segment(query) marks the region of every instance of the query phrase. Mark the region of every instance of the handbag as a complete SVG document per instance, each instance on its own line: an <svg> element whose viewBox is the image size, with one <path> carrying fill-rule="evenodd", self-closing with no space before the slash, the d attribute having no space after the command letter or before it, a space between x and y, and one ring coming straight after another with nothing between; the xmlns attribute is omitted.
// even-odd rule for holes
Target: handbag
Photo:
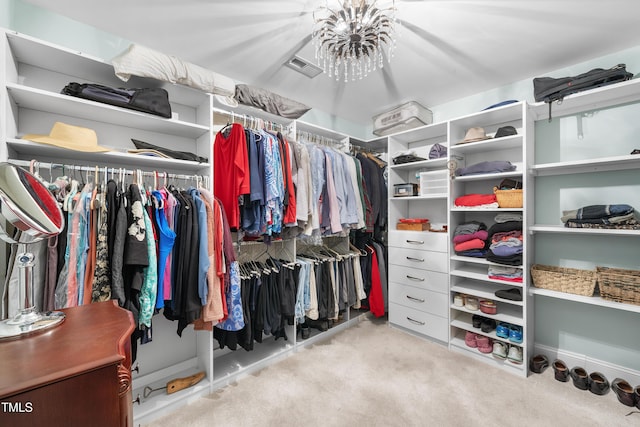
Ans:
<svg viewBox="0 0 640 427"><path fill-rule="evenodd" d="M115 88L103 85L90 83L81 84L75 82L71 82L62 89L61 93L68 95L91 100L156 115L167 118L171 118L172 114L167 91L161 88L141 88L137 89Z"/></svg>

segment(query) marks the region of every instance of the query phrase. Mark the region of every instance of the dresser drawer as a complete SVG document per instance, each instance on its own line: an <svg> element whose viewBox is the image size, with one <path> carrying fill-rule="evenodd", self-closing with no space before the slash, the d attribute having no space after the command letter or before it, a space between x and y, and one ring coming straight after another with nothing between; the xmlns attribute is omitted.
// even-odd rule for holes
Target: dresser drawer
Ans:
<svg viewBox="0 0 640 427"><path fill-rule="evenodd" d="M399 283L411 285L420 288L448 294L448 274L444 273L397 265L390 264L388 268L388 273L389 281Z"/></svg>
<svg viewBox="0 0 640 427"><path fill-rule="evenodd" d="M448 342L448 322L446 318L437 316L390 302L389 305L389 321L391 323L444 342Z"/></svg>
<svg viewBox="0 0 640 427"><path fill-rule="evenodd" d="M447 253L426 251L425 250L398 248L389 249L389 264L398 265L439 272L446 273L448 272L447 266L448 260Z"/></svg>
<svg viewBox="0 0 640 427"><path fill-rule="evenodd" d="M449 244L448 233L424 232L390 230L388 233L388 245L392 247L416 249L443 252L447 252Z"/></svg>
<svg viewBox="0 0 640 427"><path fill-rule="evenodd" d="M398 304L442 317L446 317L449 309L449 295L418 288L412 286L391 282L389 285L389 301Z"/></svg>

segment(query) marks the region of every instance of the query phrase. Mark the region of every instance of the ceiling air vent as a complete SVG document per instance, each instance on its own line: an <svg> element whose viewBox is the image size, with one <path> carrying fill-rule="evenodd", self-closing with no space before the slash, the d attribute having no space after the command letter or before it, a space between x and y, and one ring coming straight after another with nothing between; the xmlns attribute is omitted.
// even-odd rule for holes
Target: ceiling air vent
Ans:
<svg viewBox="0 0 640 427"><path fill-rule="evenodd" d="M322 73L322 69L306 60L298 56L294 56L287 62L284 64L288 67L305 75L310 78L313 78Z"/></svg>

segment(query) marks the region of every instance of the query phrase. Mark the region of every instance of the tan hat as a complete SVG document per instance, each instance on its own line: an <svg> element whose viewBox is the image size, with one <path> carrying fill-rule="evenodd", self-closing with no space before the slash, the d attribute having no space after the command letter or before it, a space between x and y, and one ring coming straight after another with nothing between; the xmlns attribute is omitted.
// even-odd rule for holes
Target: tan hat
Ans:
<svg viewBox="0 0 640 427"><path fill-rule="evenodd" d="M473 127L468 129L466 133L465 138L461 141L456 144L460 144L474 142L489 139L492 137L487 136L483 127Z"/></svg>
<svg viewBox="0 0 640 427"><path fill-rule="evenodd" d="M23 136L22 139L56 146L67 149L86 152L102 152L111 151L111 149L97 145L97 135L93 129L75 126L60 122L56 122L53 126L49 135L44 135L28 134Z"/></svg>

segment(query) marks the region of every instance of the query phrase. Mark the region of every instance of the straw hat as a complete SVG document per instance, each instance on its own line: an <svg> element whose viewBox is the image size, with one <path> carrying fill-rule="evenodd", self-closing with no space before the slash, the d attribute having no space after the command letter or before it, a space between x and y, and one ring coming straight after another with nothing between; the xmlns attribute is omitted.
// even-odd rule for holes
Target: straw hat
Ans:
<svg viewBox="0 0 640 427"><path fill-rule="evenodd" d="M56 122L53 126L49 135L26 134L22 138L30 141L48 144L62 148L86 152L102 152L111 151L111 149L104 147L98 145L97 136L94 130L90 129L71 125L60 122Z"/></svg>

